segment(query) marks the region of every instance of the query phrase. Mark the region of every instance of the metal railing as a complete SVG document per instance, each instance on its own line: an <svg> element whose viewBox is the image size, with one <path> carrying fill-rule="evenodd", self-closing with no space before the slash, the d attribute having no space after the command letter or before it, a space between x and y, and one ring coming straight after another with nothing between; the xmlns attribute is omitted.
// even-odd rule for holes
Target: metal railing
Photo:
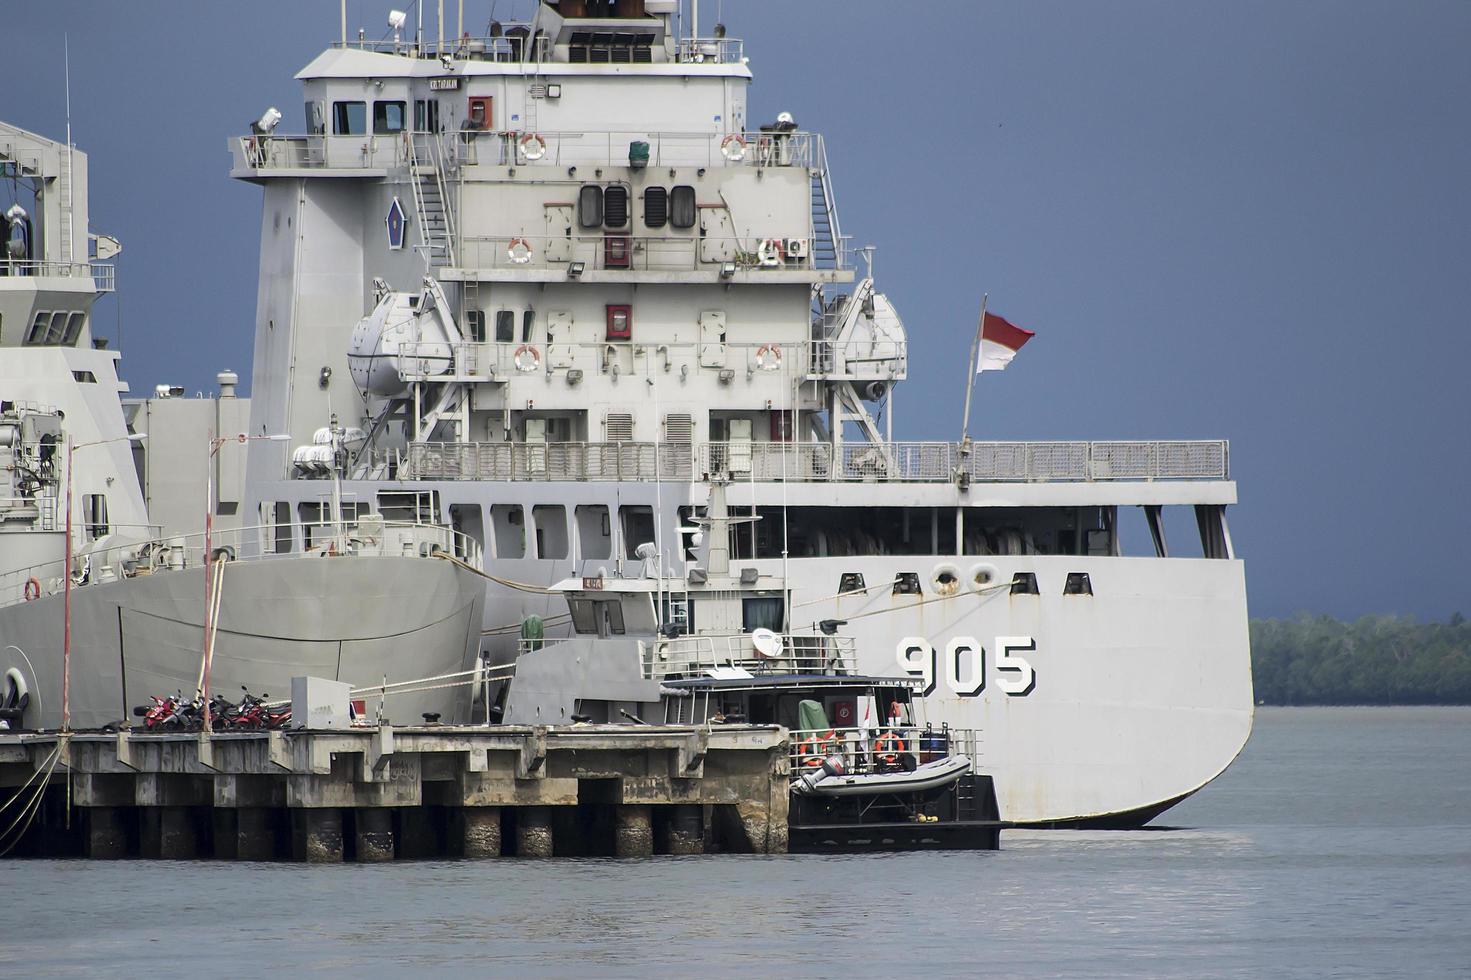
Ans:
<svg viewBox="0 0 1471 980"><path fill-rule="evenodd" d="M91 278L95 291L104 293L115 291L116 272L111 263L88 262L26 261L0 258L0 279L11 277L40 277Z"/></svg>
<svg viewBox="0 0 1471 980"><path fill-rule="evenodd" d="M436 549L455 556L478 568L481 562L480 546L473 538L439 525L362 519L342 522L340 536L331 521L303 523L307 549L273 551L278 525L262 525L218 530L211 534L211 551L232 561L253 561L345 555L364 557L429 557ZM195 534L152 538L74 554L71 571L73 588L205 566L204 534ZM26 600L27 587L44 597L64 591L64 560L59 559L0 574L0 607Z"/></svg>
<svg viewBox="0 0 1471 980"><path fill-rule="evenodd" d="M835 456L829 444L785 442L656 443L652 442L446 443L412 442L405 453L384 462L400 479L511 481L685 481L715 476L755 482L951 482L963 475L973 482L1081 482L1187 480L1224 480L1229 478L1228 442L1222 440L1161 442L1012 442L972 443L967 453L957 444L936 442L844 443Z"/></svg>
<svg viewBox="0 0 1471 980"><path fill-rule="evenodd" d="M648 143L650 167L706 167L733 166L810 168L825 158L820 134L812 133L707 133L631 131L537 132L490 130L463 130L416 134L437 141L444 165L536 166L628 166L631 143ZM234 169L245 171L320 169L389 169L410 165L410 130L388 133L285 135L243 135L230 139Z"/></svg>
<svg viewBox="0 0 1471 980"><path fill-rule="evenodd" d="M743 40L726 37L708 37L706 38L679 38L676 56L679 62L690 63L738 64L743 60Z"/></svg>
<svg viewBox="0 0 1471 980"><path fill-rule="evenodd" d="M975 763L980 740L979 731L972 729L922 729L911 725L891 728L836 728L817 731L800 729L790 730L790 760L792 781L821 766L824 759L835 756L840 759L847 773L859 774L877 771L893 771L902 766L902 758L906 756L919 765L962 754ZM896 737L898 742L889 740L880 746L879 739L886 734Z"/></svg>
<svg viewBox="0 0 1471 980"><path fill-rule="evenodd" d="M696 635L639 642L643 674L646 679L664 679L703 676L716 668L737 668L754 675L793 674L852 675L855 671L856 659L855 642L852 637L817 635L776 634L780 649L770 658L757 652L750 634L716 636Z"/></svg>
<svg viewBox="0 0 1471 980"><path fill-rule="evenodd" d="M511 378L575 369L597 374L682 373L686 370L739 371L749 376L765 375L787 379L810 375L807 344L697 343L654 344L620 341L599 343L521 344L512 342L399 344L400 377L406 381L505 381Z"/></svg>
<svg viewBox="0 0 1471 980"><path fill-rule="evenodd" d="M638 236L599 232L591 235L519 235L465 236L462 240L461 265L467 269L565 269L570 262L580 262L587 271L704 271L714 273L725 263L732 263L736 271L770 271L818 269L813 240L808 238L717 237L701 235L696 228L683 235ZM848 268L848 255L841 255L835 269Z"/></svg>

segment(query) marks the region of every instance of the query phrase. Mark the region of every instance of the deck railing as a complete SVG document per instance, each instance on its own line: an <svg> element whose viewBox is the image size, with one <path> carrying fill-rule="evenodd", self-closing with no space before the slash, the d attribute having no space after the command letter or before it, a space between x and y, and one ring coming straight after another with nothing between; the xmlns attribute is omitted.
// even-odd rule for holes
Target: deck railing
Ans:
<svg viewBox="0 0 1471 980"><path fill-rule="evenodd" d="M33 276L38 277L91 278L95 291L105 293L115 291L116 271L111 263L89 262L29 261L0 258L0 278Z"/></svg>
<svg viewBox="0 0 1471 980"><path fill-rule="evenodd" d="M790 753L791 775L794 782L804 774L820 767L826 758L836 756L849 774L899 770L906 755L918 765L961 754L975 763L980 742L979 731L971 729L923 729L911 726L898 727L838 728L819 730L792 729ZM880 745L879 739L886 735L892 736Z"/></svg>
<svg viewBox="0 0 1471 980"><path fill-rule="evenodd" d="M632 143L648 144L647 167L815 167L824 159L821 134L806 132L779 133L761 132L728 133L635 131L547 131L531 134L517 130L463 130L417 134L422 138L438 139L446 165L531 166L629 166ZM231 138L230 147L237 171L364 169L384 170L409 166L410 130L345 134L244 135Z"/></svg>
<svg viewBox="0 0 1471 980"><path fill-rule="evenodd" d="M951 482L963 476L973 482L1083 482L1229 479L1229 449L1225 440L1145 442L987 442L971 444L966 452L959 444L936 442L844 443L835 456L829 444L768 442L665 443L643 442L454 443L416 442L392 460L382 460L402 480L544 481L690 481L718 475L736 481L775 482Z"/></svg>
<svg viewBox="0 0 1471 980"><path fill-rule="evenodd" d="M856 657L854 638L843 636L776 634L776 648L770 657L757 652L751 633L715 636L697 635L640 642L640 656L646 680L707 676L708 672L721 668L743 670L753 675L794 674L826 674L849 675L855 673Z"/></svg>
<svg viewBox="0 0 1471 980"><path fill-rule="evenodd" d="M232 561L253 561L313 557L332 557L342 554L363 557L426 557L437 549L478 567L481 561L480 547L473 538L439 525L366 519L355 522L343 521L340 537L331 522L321 521L304 524L306 550L297 550L294 543L275 551L277 525L264 525L216 530L211 534L211 551ZM204 567L205 559L204 534L197 534L150 538L83 552L73 556L71 574L74 588L142 576ZM55 594L65 590L64 561L60 559L0 574L0 607L36 597ZM280 529L289 533L290 525L279 525Z"/></svg>

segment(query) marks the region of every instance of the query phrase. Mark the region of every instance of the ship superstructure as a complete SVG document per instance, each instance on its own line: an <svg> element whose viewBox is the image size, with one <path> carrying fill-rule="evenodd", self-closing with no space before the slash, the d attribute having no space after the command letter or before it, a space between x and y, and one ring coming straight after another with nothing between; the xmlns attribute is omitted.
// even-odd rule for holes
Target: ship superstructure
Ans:
<svg viewBox="0 0 1471 980"><path fill-rule="evenodd" d="M554 634L570 626L547 586L571 576L619 576L650 560L691 587L659 608L669 629L700 632L699 588L714 544L696 534L714 481L723 486L737 522L723 548L753 578L781 573L785 593L751 599L741 627L791 633L847 619L884 662L858 665L867 673L909 672L924 679L939 719L983 731L978 765L995 775L1003 818L1022 823L1141 822L1202 786L1229 765L1251 731L1252 705L1242 564L1233 553L1224 510L1237 499L1225 442L942 443L893 441L894 390L907 376L908 336L895 309L841 231L824 140L780 111L753 118L745 47L722 28L700 37L695 12L666 1L540 3L530 20L436 42L401 35L377 43L345 37L302 70L305 134L278 135L273 114L231 144L234 175L264 188L251 428L304 441L332 413L361 429L342 489L350 508L392 519L442 519L483 548L490 571L482 649L493 663L513 659L521 621L538 614ZM325 470L268 442L251 445L242 505L263 523L262 549L302 550L323 510ZM1126 556L1119 525L1136 512L1152 546ZM1190 557L1165 532L1172 507L1191 515Z"/></svg>
<svg viewBox="0 0 1471 980"><path fill-rule="evenodd" d="M94 301L113 288L116 240L88 231L87 156L75 147L0 122L0 174L5 192L0 255L0 729L89 728L128 722L133 707L152 696L213 690L289 691L292 676L311 674L377 688L388 711L410 719L428 711L456 720L468 714L484 595L477 572L478 548L442 526L387 521L332 507L319 515L315 545L282 561L262 561L257 527L237 527L238 483L224 445L248 441L242 401L230 397L233 374L222 373L220 400L159 397L124 408L115 352L94 338L90 325ZM303 449L332 468L343 430L326 427ZM452 551L467 559L457 564L437 557ZM207 509L219 521L202 534Z"/></svg>

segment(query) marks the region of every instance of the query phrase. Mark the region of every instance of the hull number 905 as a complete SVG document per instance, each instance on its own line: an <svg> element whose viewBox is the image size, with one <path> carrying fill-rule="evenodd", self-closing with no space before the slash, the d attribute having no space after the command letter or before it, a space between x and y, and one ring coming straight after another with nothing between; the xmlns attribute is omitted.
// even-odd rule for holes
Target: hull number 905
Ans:
<svg viewBox="0 0 1471 980"><path fill-rule="evenodd" d="M924 637L908 637L900 640L897 649L898 664L907 673L924 681L923 695L934 694L941 679L954 695L965 698L977 697L984 691L987 682L986 649L973 637L961 636L950 639L940 651ZM1008 696L1027 696L1036 688L1036 671L1021 654L1037 650L1034 638L1027 636L997 636L995 642L994 681L998 689Z"/></svg>

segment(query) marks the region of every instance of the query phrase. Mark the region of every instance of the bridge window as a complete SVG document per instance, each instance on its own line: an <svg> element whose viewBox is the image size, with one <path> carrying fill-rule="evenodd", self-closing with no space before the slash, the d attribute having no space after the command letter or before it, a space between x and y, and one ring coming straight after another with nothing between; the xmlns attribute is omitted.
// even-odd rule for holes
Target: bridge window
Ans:
<svg viewBox="0 0 1471 980"><path fill-rule="evenodd" d="M602 186L588 184L580 188L578 200L578 214L579 226L584 229L600 228L604 221L604 194Z"/></svg>
<svg viewBox="0 0 1471 980"><path fill-rule="evenodd" d="M464 538L469 538L483 549L484 543L483 515L481 507L477 504L450 504L449 511L452 530L464 537L456 537L454 541L455 551L458 557L467 558Z"/></svg>
<svg viewBox="0 0 1471 980"><path fill-rule="evenodd" d="M481 310L468 310L465 315L468 333L471 341L477 343L482 343L486 341L486 334L485 313Z"/></svg>
<svg viewBox="0 0 1471 980"><path fill-rule="evenodd" d="M581 558L585 560L604 560L611 557L612 547L609 508L605 505L580 505L575 508L575 516Z"/></svg>
<svg viewBox="0 0 1471 980"><path fill-rule="evenodd" d="M373 132L378 135L399 133L405 129L406 115L406 103L402 101L375 101L373 112Z"/></svg>
<svg viewBox="0 0 1471 980"><path fill-rule="evenodd" d="M39 311L35 315L30 329L26 336L25 343L29 345L44 345L51 314L47 311Z"/></svg>
<svg viewBox="0 0 1471 980"><path fill-rule="evenodd" d="M526 552L524 526L524 511L520 505L497 504L491 507L491 518L494 534L496 552L495 557L502 559L517 559L525 557Z"/></svg>
<svg viewBox="0 0 1471 980"><path fill-rule="evenodd" d="M365 101L341 101L333 103L333 135L366 135L367 114Z"/></svg>
<svg viewBox="0 0 1471 980"><path fill-rule="evenodd" d="M625 555L629 558L637 558L636 551L640 544L655 542L655 527L652 508L646 505L632 505L619 508Z"/></svg>
<svg viewBox="0 0 1471 980"><path fill-rule="evenodd" d="M416 100L414 104L414 129L419 132L436 133L440 131L439 120L439 102L435 100Z"/></svg>
<svg viewBox="0 0 1471 980"><path fill-rule="evenodd" d="M65 333L61 340L63 346L74 346L79 338L84 321L84 314L80 312L72 312L67 315Z"/></svg>
<svg viewBox="0 0 1471 980"><path fill-rule="evenodd" d="M671 190L669 223L676 229L688 229L695 226L697 212L695 190L691 185L678 185Z"/></svg>
<svg viewBox="0 0 1471 980"><path fill-rule="evenodd" d="M508 310L500 310L496 312L495 331L495 339L497 343L509 344L515 342L515 312Z"/></svg>
<svg viewBox="0 0 1471 980"><path fill-rule="evenodd" d="M535 505L533 509L537 557L545 559L566 559L568 555L568 539L565 507L561 505Z"/></svg>

